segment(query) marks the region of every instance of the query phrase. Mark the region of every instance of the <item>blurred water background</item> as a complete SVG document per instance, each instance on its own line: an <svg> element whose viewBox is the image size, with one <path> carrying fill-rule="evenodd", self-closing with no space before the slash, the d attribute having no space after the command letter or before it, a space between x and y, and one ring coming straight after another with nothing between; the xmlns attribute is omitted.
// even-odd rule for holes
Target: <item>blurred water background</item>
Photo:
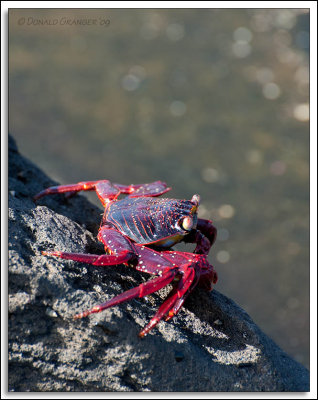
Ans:
<svg viewBox="0 0 318 400"><path fill-rule="evenodd" d="M240 304L269 336L298 361L309 367L309 11L304 9L54 9L10 9L9 14L9 127L22 153L38 164L47 174L61 183L73 183L84 180L107 179L124 184L148 182L160 179L172 186L171 197L190 198L195 192L201 195L200 217L213 219L220 233L209 257L219 274L217 289Z"/></svg>

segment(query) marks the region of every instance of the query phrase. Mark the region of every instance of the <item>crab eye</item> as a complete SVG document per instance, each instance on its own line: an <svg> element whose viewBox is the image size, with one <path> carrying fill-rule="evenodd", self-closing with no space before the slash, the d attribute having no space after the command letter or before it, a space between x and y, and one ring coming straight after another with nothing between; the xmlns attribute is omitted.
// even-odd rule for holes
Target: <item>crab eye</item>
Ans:
<svg viewBox="0 0 318 400"><path fill-rule="evenodd" d="M191 217L187 216L188 217L184 217L181 224L183 229L184 229L188 231L190 231L192 229L193 225L193 219Z"/></svg>
<svg viewBox="0 0 318 400"><path fill-rule="evenodd" d="M200 196L198 194L194 194L191 200L192 204L193 203L198 207L200 203Z"/></svg>

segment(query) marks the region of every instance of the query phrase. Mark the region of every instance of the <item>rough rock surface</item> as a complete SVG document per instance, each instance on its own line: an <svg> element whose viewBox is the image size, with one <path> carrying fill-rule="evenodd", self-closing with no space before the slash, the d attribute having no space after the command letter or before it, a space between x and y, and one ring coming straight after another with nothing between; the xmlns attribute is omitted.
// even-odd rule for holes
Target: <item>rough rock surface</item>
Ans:
<svg viewBox="0 0 318 400"><path fill-rule="evenodd" d="M81 320L72 320L74 314L106 300L150 278L128 267L121 266L104 268L42 256L40 251L57 249L66 251L95 253L104 251L95 239L102 211L90 203L81 194L67 200L64 195L56 195L41 199L36 205L32 200L32 196L44 188L56 183L49 179L40 169L20 155L13 139L9 136L9 270L8 274L9 302L8 338L9 352L8 391L15 391L266 391L309 391L309 373L305 368L287 355L260 330L246 313L231 300L214 290L211 294L196 288L177 317L167 323L163 322L142 340L136 335L152 316L165 295L165 290L146 299L137 299Z"/></svg>

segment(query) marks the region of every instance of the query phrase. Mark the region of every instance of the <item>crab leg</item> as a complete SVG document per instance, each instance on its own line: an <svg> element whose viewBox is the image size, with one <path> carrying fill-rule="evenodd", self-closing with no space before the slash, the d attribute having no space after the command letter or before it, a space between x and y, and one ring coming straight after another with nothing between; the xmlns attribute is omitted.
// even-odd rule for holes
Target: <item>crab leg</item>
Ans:
<svg viewBox="0 0 318 400"><path fill-rule="evenodd" d="M198 276L195 271L191 268L191 276L187 280L185 276L183 276L178 285L179 295L179 297L172 308L167 315L166 314L165 321L166 321L170 320L173 316L177 314L182 306L187 297L198 283Z"/></svg>
<svg viewBox="0 0 318 400"><path fill-rule="evenodd" d="M89 254L77 253L72 253L57 251L43 251L42 255L50 256L54 256L69 260L91 264L95 266L107 266L120 264L127 263L132 260L136 255L132 252L127 251L119 254L109 255L104 254L104 255Z"/></svg>
<svg viewBox="0 0 318 400"><path fill-rule="evenodd" d="M193 282L195 276L195 272L193 268L188 268L185 273L180 280L178 284L178 288L174 291L172 295L165 300L158 310L149 323L139 334L140 337L143 337L159 323L161 319L165 318L166 321L172 318L179 310L184 302L188 291Z"/></svg>
<svg viewBox="0 0 318 400"><path fill-rule="evenodd" d="M93 308L78 314L73 317L76 319L82 318L94 313L98 313L106 309L114 306L137 297L143 297L149 295L167 285L172 281L177 273L177 268L169 270L161 276L155 278L149 281L127 291L117 296L106 302L99 305L93 307Z"/></svg>
<svg viewBox="0 0 318 400"><path fill-rule="evenodd" d="M167 192L172 189L169 187L167 187L166 183L161 181L155 181L155 182L138 185L131 185L127 186L116 184L116 186L120 188L121 192L121 193L128 194L130 198L131 197L156 197L161 195Z"/></svg>
<svg viewBox="0 0 318 400"><path fill-rule="evenodd" d="M95 190L95 186L98 181L87 181L83 182L80 182L76 184L61 185L57 186L52 186L45 189L40 192L36 195L34 196L34 200L37 200L44 196L59 193L71 193L73 192L74 194L80 191L85 190L89 191L91 190Z"/></svg>
<svg viewBox="0 0 318 400"><path fill-rule="evenodd" d="M145 328L143 328L139 334L139 337L143 337L151 330L157 325L164 316L173 306L178 298L176 292L174 295L165 300L151 320Z"/></svg>
<svg viewBox="0 0 318 400"><path fill-rule="evenodd" d="M146 184L128 185L124 185L116 183L112 183L108 180L97 180L95 181L86 181L75 184L53 186L43 190L34 196L35 201L46 195L61 193L68 193L69 197L70 197L80 191L90 191L95 190L104 207L110 200L116 199L120 193L127 194L131 197L150 196L158 196L170 190L164 182L158 181Z"/></svg>
<svg viewBox="0 0 318 400"><path fill-rule="evenodd" d="M104 254L100 255L94 254L72 253L57 251L52 251L42 252L43 255L56 256L65 259L91 264L97 266L108 266L131 262L136 259L136 253L132 244L122 235L116 230L102 225L98 234L98 239L104 244L106 251L109 250L112 254Z"/></svg>

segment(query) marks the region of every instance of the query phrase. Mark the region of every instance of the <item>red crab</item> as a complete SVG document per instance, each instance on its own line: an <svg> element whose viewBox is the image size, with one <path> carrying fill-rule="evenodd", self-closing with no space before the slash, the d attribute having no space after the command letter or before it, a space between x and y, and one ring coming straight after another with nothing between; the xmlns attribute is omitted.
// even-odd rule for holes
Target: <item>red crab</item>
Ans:
<svg viewBox="0 0 318 400"><path fill-rule="evenodd" d="M92 264L98 266L105 266L121 264L128 264L140 271L157 276L153 279L123 293L106 302L74 316L74 318L81 318L93 313L97 313L103 310L134 298L146 296L173 282L173 288L171 294L162 304L147 326L139 334L140 338L144 336L162 319L166 321L176 315L188 295L197 284L208 290L212 290L212 285L217 282L217 274L207 260L207 255L216 238L216 230L211 221L198 218L197 213L200 199L199 195L194 195L191 200L181 200L165 198L155 198L170 190L164 182L158 181L152 183L126 186L105 180L82 182L75 184L50 187L42 191L35 196L34 201L49 194L66 193L71 196L82 190L95 190L105 209L97 238L103 243L107 254L103 255L69 253L58 251L43 252L42 254L60 257L66 259ZM168 250L175 244L181 241L196 243L195 253ZM119 194L127 194L126 198L118 200Z"/></svg>

